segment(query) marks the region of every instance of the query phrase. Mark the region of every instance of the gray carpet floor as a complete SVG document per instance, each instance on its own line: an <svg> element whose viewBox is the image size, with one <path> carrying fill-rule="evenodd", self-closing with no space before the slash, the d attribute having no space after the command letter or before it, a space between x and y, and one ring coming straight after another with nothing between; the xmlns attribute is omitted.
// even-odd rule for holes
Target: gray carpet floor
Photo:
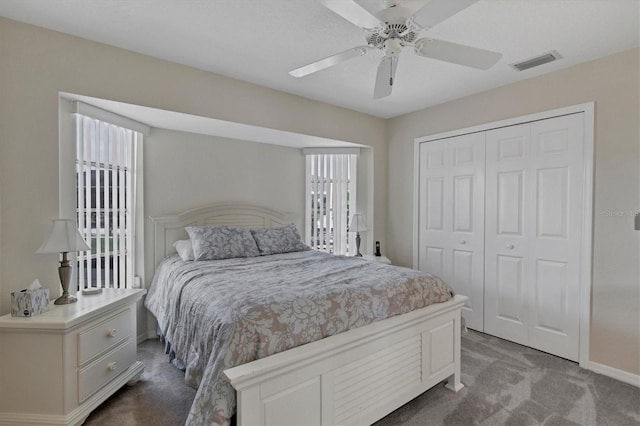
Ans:
<svg viewBox="0 0 640 426"><path fill-rule="evenodd" d="M640 426L640 389L581 368L575 363L487 335L470 331L462 339L462 381L465 386L460 392L454 393L444 388L443 384L438 385L377 422L375 426L400 425L477 425L498 426L559 425ZM138 346L138 357L145 365L145 370L138 385L124 387L94 411L84 425L117 426L183 425L196 390L184 385L182 372L168 363L158 340L149 340Z"/></svg>

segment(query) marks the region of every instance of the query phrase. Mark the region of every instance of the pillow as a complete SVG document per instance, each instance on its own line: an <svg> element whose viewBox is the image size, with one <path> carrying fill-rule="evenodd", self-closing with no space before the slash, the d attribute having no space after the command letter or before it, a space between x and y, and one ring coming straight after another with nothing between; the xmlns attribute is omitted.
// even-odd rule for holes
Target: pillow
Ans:
<svg viewBox="0 0 640 426"><path fill-rule="evenodd" d="M179 240L174 242L173 246L183 261L194 261L194 254L192 244L190 240Z"/></svg>
<svg viewBox="0 0 640 426"><path fill-rule="evenodd" d="M310 250L308 246L304 244L297 229L293 223L284 226L275 228L259 230L250 230L255 240L261 255L266 255L291 252L299 251Z"/></svg>
<svg viewBox="0 0 640 426"><path fill-rule="evenodd" d="M241 257L254 257L260 254L255 242L249 230L245 228L228 226L191 226L186 228L192 244L195 260L214 260Z"/></svg>

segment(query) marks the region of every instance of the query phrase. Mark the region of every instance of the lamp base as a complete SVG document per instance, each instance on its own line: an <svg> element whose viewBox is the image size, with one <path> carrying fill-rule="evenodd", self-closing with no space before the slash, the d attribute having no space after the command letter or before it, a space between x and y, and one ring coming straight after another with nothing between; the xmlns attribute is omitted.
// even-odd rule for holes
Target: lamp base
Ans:
<svg viewBox="0 0 640 426"><path fill-rule="evenodd" d="M77 302L78 298L74 296L69 294L63 294L63 295L56 299L54 302L55 305L62 305L69 304Z"/></svg>
<svg viewBox="0 0 640 426"><path fill-rule="evenodd" d="M63 258L58 269L59 271L59 276L63 292L61 296L54 301L54 305L62 305L69 304L77 302L77 298L74 296L69 294L68 290L71 278L72 267L69 264L67 257L67 252L62 252Z"/></svg>
<svg viewBox="0 0 640 426"><path fill-rule="evenodd" d="M362 257L362 255L360 252L360 248L361 238L359 232L357 232L356 235L356 251L357 251L354 257Z"/></svg>

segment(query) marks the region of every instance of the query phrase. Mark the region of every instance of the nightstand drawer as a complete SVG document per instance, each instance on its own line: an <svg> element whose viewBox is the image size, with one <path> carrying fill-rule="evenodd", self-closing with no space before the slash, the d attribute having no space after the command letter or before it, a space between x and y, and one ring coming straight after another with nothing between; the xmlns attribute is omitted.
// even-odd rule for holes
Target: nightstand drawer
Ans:
<svg viewBox="0 0 640 426"><path fill-rule="evenodd" d="M132 328L131 313L129 309L127 309L94 326L80 332L78 346L78 364L79 366L131 336L133 332Z"/></svg>
<svg viewBox="0 0 640 426"><path fill-rule="evenodd" d="M131 337L111 351L79 371L78 384L78 398L80 403L90 396L135 363L136 359L136 345Z"/></svg>

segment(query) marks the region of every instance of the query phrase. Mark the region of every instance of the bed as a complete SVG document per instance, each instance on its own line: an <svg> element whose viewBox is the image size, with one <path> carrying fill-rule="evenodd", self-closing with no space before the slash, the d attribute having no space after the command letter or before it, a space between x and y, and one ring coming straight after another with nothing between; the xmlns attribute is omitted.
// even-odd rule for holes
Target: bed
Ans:
<svg viewBox="0 0 640 426"><path fill-rule="evenodd" d="M146 303L158 321L160 329L168 334L177 356L186 362L186 381L198 389L188 420L189 424L227 423L235 408L237 425L279 424L370 424L444 380L452 391L460 390L460 310L466 299L460 295L443 297L447 285L432 276L435 286L417 271L341 256L333 256L305 250L249 258L186 262L174 253L173 242L187 238L185 227L197 225L230 225L256 230L284 227L291 222L291 216L268 208L236 203L217 203L179 214L154 218L154 256L158 269ZM313 314L314 321L288 320L296 309ZM342 302L319 298L323 286L334 298L339 292ZM363 308L352 309L366 294L374 294L370 301L362 302ZM212 313L216 304L227 311L221 318ZM266 291L261 287L269 279L280 284ZM333 307L340 303L350 306L349 314ZM299 285L291 301L285 290ZM343 278L349 282L348 291L336 290L345 287ZM255 272L254 267L262 268L265 278ZM351 311L359 310L365 313L361 318ZM168 282L162 291L157 281ZM311 299L314 306L303 305ZM237 316L236 323L226 320Z"/></svg>

